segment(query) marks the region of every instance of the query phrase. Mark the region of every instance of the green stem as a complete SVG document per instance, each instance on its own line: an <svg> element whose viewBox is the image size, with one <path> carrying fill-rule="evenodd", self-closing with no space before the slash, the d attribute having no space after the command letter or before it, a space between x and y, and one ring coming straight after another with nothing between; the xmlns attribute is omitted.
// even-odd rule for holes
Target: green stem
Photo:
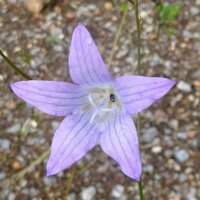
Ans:
<svg viewBox="0 0 200 200"><path fill-rule="evenodd" d="M138 187L140 196L140 200L144 200L143 189L143 184L141 180L138 182Z"/></svg>
<svg viewBox="0 0 200 200"><path fill-rule="evenodd" d="M137 45L138 53L138 57L137 61L138 59L138 64L137 68L138 72L140 71L141 59L141 23L139 15L138 0L135 0L135 2L133 6L134 6L136 20L137 32Z"/></svg>
<svg viewBox="0 0 200 200"><path fill-rule="evenodd" d="M137 68L138 74L140 73L141 57L141 21L139 15L138 0L135 0L133 5L135 12L136 23L137 29L137 47L138 53L137 57L138 63ZM143 184L141 178L139 182L138 181L138 186L139 190L140 200L144 200L143 188ZM140 116L138 113L137 122L137 126L138 136L140 136Z"/></svg>
<svg viewBox="0 0 200 200"><path fill-rule="evenodd" d="M76 173L76 166L73 166L72 169L72 171L71 171L69 179L68 179L66 191L64 197L65 195L67 199L69 193L72 186L73 181Z"/></svg>
<svg viewBox="0 0 200 200"><path fill-rule="evenodd" d="M119 25L117 31L115 35L115 38L113 43L111 52L108 62L108 64L109 68L112 62L113 56L116 49L116 48L119 38L120 35L124 24L125 22L125 21L128 11L127 7L125 11L126 12L124 12Z"/></svg>
<svg viewBox="0 0 200 200"><path fill-rule="evenodd" d="M24 177L27 173L33 171L36 166L38 165L49 155L50 151L51 150L46 150L48 151L43 152L37 159L30 163L31 164L14 175L13 174L10 178L6 179L0 183L0 187L7 186L8 186L12 183L13 184L17 181Z"/></svg>
<svg viewBox="0 0 200 200"><path fill-rule="evenodd" d="M5 61L12 67L15 71L26 79L28 80L32 80L32 78L30 77L25 73L18 68L5 54L0 50L0 54Z"/></svg>

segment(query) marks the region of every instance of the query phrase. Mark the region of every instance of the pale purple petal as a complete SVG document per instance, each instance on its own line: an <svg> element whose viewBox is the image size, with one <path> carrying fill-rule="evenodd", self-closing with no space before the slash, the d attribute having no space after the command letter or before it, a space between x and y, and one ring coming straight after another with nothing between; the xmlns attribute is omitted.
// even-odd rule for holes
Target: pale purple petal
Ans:
<svg viewBox="0 0 200 200"><path fill-rule="evenodd" d="M80 86L73 84L64 82L52 81L40 81L33 80L29 81L22 81L11 84L11 87L15 94L26 102L44 112L52 115L61 116L65 116L68 114L72 113L73 109L78 107L82 105L84 101L88 101L87 98L87 92L81 89L80 90Z"/></svg>
<svg viewBox="0 0 200 200"><path fill-rule="evenodd" d="M52 144L50 157L47 164L47 176L52 175L57 173L72 165L74 163L80 159L90 150L95 146L99 138L99 132L95 129L96 124L88 123L89 121L90 120L86 117L87 113L79 117L76 117L72 115L66 117L56 131L55 135L54 136Z"/></svg>
<svg viewBox="0 0 200 200"><path fill-rule="evenodd" d="M141 180L140 179L142 169L141 164L139 148L138 139L136 129L134 124L130 116L123 114L118 115L116 112L113 117L109 121L105 122L105 132L103 132L100 138L100 144L104 152L106 153L114 159L120 166L123 173L137 181Z"/></svg>
<svg viewBox="0 0 200 200"><path fill-rule="evenodd" d="M70 49L69 60L68 62L69 66L70 74L73 81L78 84L89 84L94 83L107 82L111 81L111 78L107 69L105 65L91 36L87 29L80 23L79 23L77 27L75 29L72 36L72 40Z"/></svg>
<svg viewBox="0 0 200 200"><path fill-rule="evenodd" d="M123 76L125 77L120 77L115 80L114 84L117 90L121 97L121 99L125 106L128 113L131 115L139 112L153 104L156 100L160 99L163 96L174 86L175 82L170 80L166 78L151 77L137 76Z"/></svg>

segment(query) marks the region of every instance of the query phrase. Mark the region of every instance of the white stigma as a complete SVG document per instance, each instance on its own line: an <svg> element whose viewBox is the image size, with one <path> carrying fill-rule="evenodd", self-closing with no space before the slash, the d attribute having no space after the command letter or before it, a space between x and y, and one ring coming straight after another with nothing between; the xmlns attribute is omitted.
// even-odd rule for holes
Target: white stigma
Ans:
<svg viewBox="0 0 200 200"><path fill-rule="evenodd" d="M118 109L122 106L119 105L121 105L119 101L116 97L116 95L113 88L109 86L105 87L100 87L90 88L89 91L88 99L89 103L84 105L85 109L87 110L91 109L92 110L92 114L90 119L89 121L91 124L95 120L101 121L106 119L109 115L110 111L111 113L114 109ZM107 112L108 114L106 114Z"/></svg>

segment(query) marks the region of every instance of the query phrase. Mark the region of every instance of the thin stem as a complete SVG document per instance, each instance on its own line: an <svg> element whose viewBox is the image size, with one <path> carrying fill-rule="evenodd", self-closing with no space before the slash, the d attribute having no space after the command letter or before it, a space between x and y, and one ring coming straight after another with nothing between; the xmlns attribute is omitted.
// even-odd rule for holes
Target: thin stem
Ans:
<svg viewBox="0 0 200 200"><path fill-rule="evenodd" d="M23 169L14 175L12 176L8 179L7 179L0 184L1 186L4 185L8 185L10 181L12 183L13 183L17 181L23 177L29 172L31 172L34 168L35 167L38 165L49 155L50 151L51 150L48 150L44 152L35 160L27 167Z"/></svg>
<svg viewBox="0 0 200 200"><path fill-rule="evenodd" d="M112 62L113 56L118 42L120 34L121 34L121 31L125 21L127 15L128 9L126 8L125 12L124 12L121 20L116 33L115 36L115 38L113 43L111 52L108 62L108 66L110 66Z"/></svg>
<svg viewBox="0 0 200 200"><path fill-rule="evenodd" d="M26 79L28 80L32 80L32 78L22 71L8 58L3 52L3 51L0 50L0 54L5 61L12 67L15 71Z"/></svg>
<svg viewBox="0 0 200 200"><path fill-rule="evenodd" d="M135 5L135 2L131 0L127 0L132 4Z"/></svg>
<svg viewBox="0 0 200 200"><path fill-rule="evenodd" d="M70 191L74 178L74 177L76 173L76 168L75 164L72 168L72 170L70 174L70 176L67 183L67 187L66 190L65 195L67 198Z"/></svg>
<svg viewBox="0 0 200 200"><path fill-rule="evenodd" d="M137 45L138 53L138 57L137 61L138 59L138 64L137 69L139 74L141 62L141 21L139 15L138 0L135 0L135 4L133 5L135 12L136 21L137 31Z"/></svg>
<svg viewBox="0 0 200 200"><path fill-rule="evenodd" d="M140 195L140 200L144 200L143 189L143 184L141 180L138 182L138 187Z"/></svg>
<svg viewBox="0 0 200 200"><path fill-rule="evenodd" d="M137 30L137 45L138 53L137 58L138 62L137 69L138 73L140 72L141 58L141 21L139 15L139 11L138 0L135 0L133 7L134 7L135 13L136 22ZM144 200L143 189L143 184L141 178L139 182L138 181L138 186L139 190L140 200ZM138 113L137 122L137 128L138 136L140 136L140 116Z"/></svg>

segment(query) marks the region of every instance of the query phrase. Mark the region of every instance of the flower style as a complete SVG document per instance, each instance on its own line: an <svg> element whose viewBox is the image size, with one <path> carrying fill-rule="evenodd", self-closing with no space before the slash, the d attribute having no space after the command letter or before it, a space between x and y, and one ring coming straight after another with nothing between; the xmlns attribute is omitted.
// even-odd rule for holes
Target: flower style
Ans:
<svg viewBox="0 0 200 200"><path fill-rule="evenodd" d="M136 128L132 120L131 115L135 114L148 107L168 92L174 86L174 81L165 78L137 76L127 76L119 77L114 80L111 77L100 55L90 34L84 26L80 22L73 32L68 64L71 77L74 83L61 82L55 81L39 81L35 80L27 81L22 81L11 84L11 87L17 96L33 106L46 113L57 116L64 116L65 118L57 129L54 136L52 144L50 157L47 164L47 175L53 175L63 170L79 160L98 143L99 143L105 153L114 159L120 166L123 173L139 182L142 169L141 164L139 146Z"/></svg>

